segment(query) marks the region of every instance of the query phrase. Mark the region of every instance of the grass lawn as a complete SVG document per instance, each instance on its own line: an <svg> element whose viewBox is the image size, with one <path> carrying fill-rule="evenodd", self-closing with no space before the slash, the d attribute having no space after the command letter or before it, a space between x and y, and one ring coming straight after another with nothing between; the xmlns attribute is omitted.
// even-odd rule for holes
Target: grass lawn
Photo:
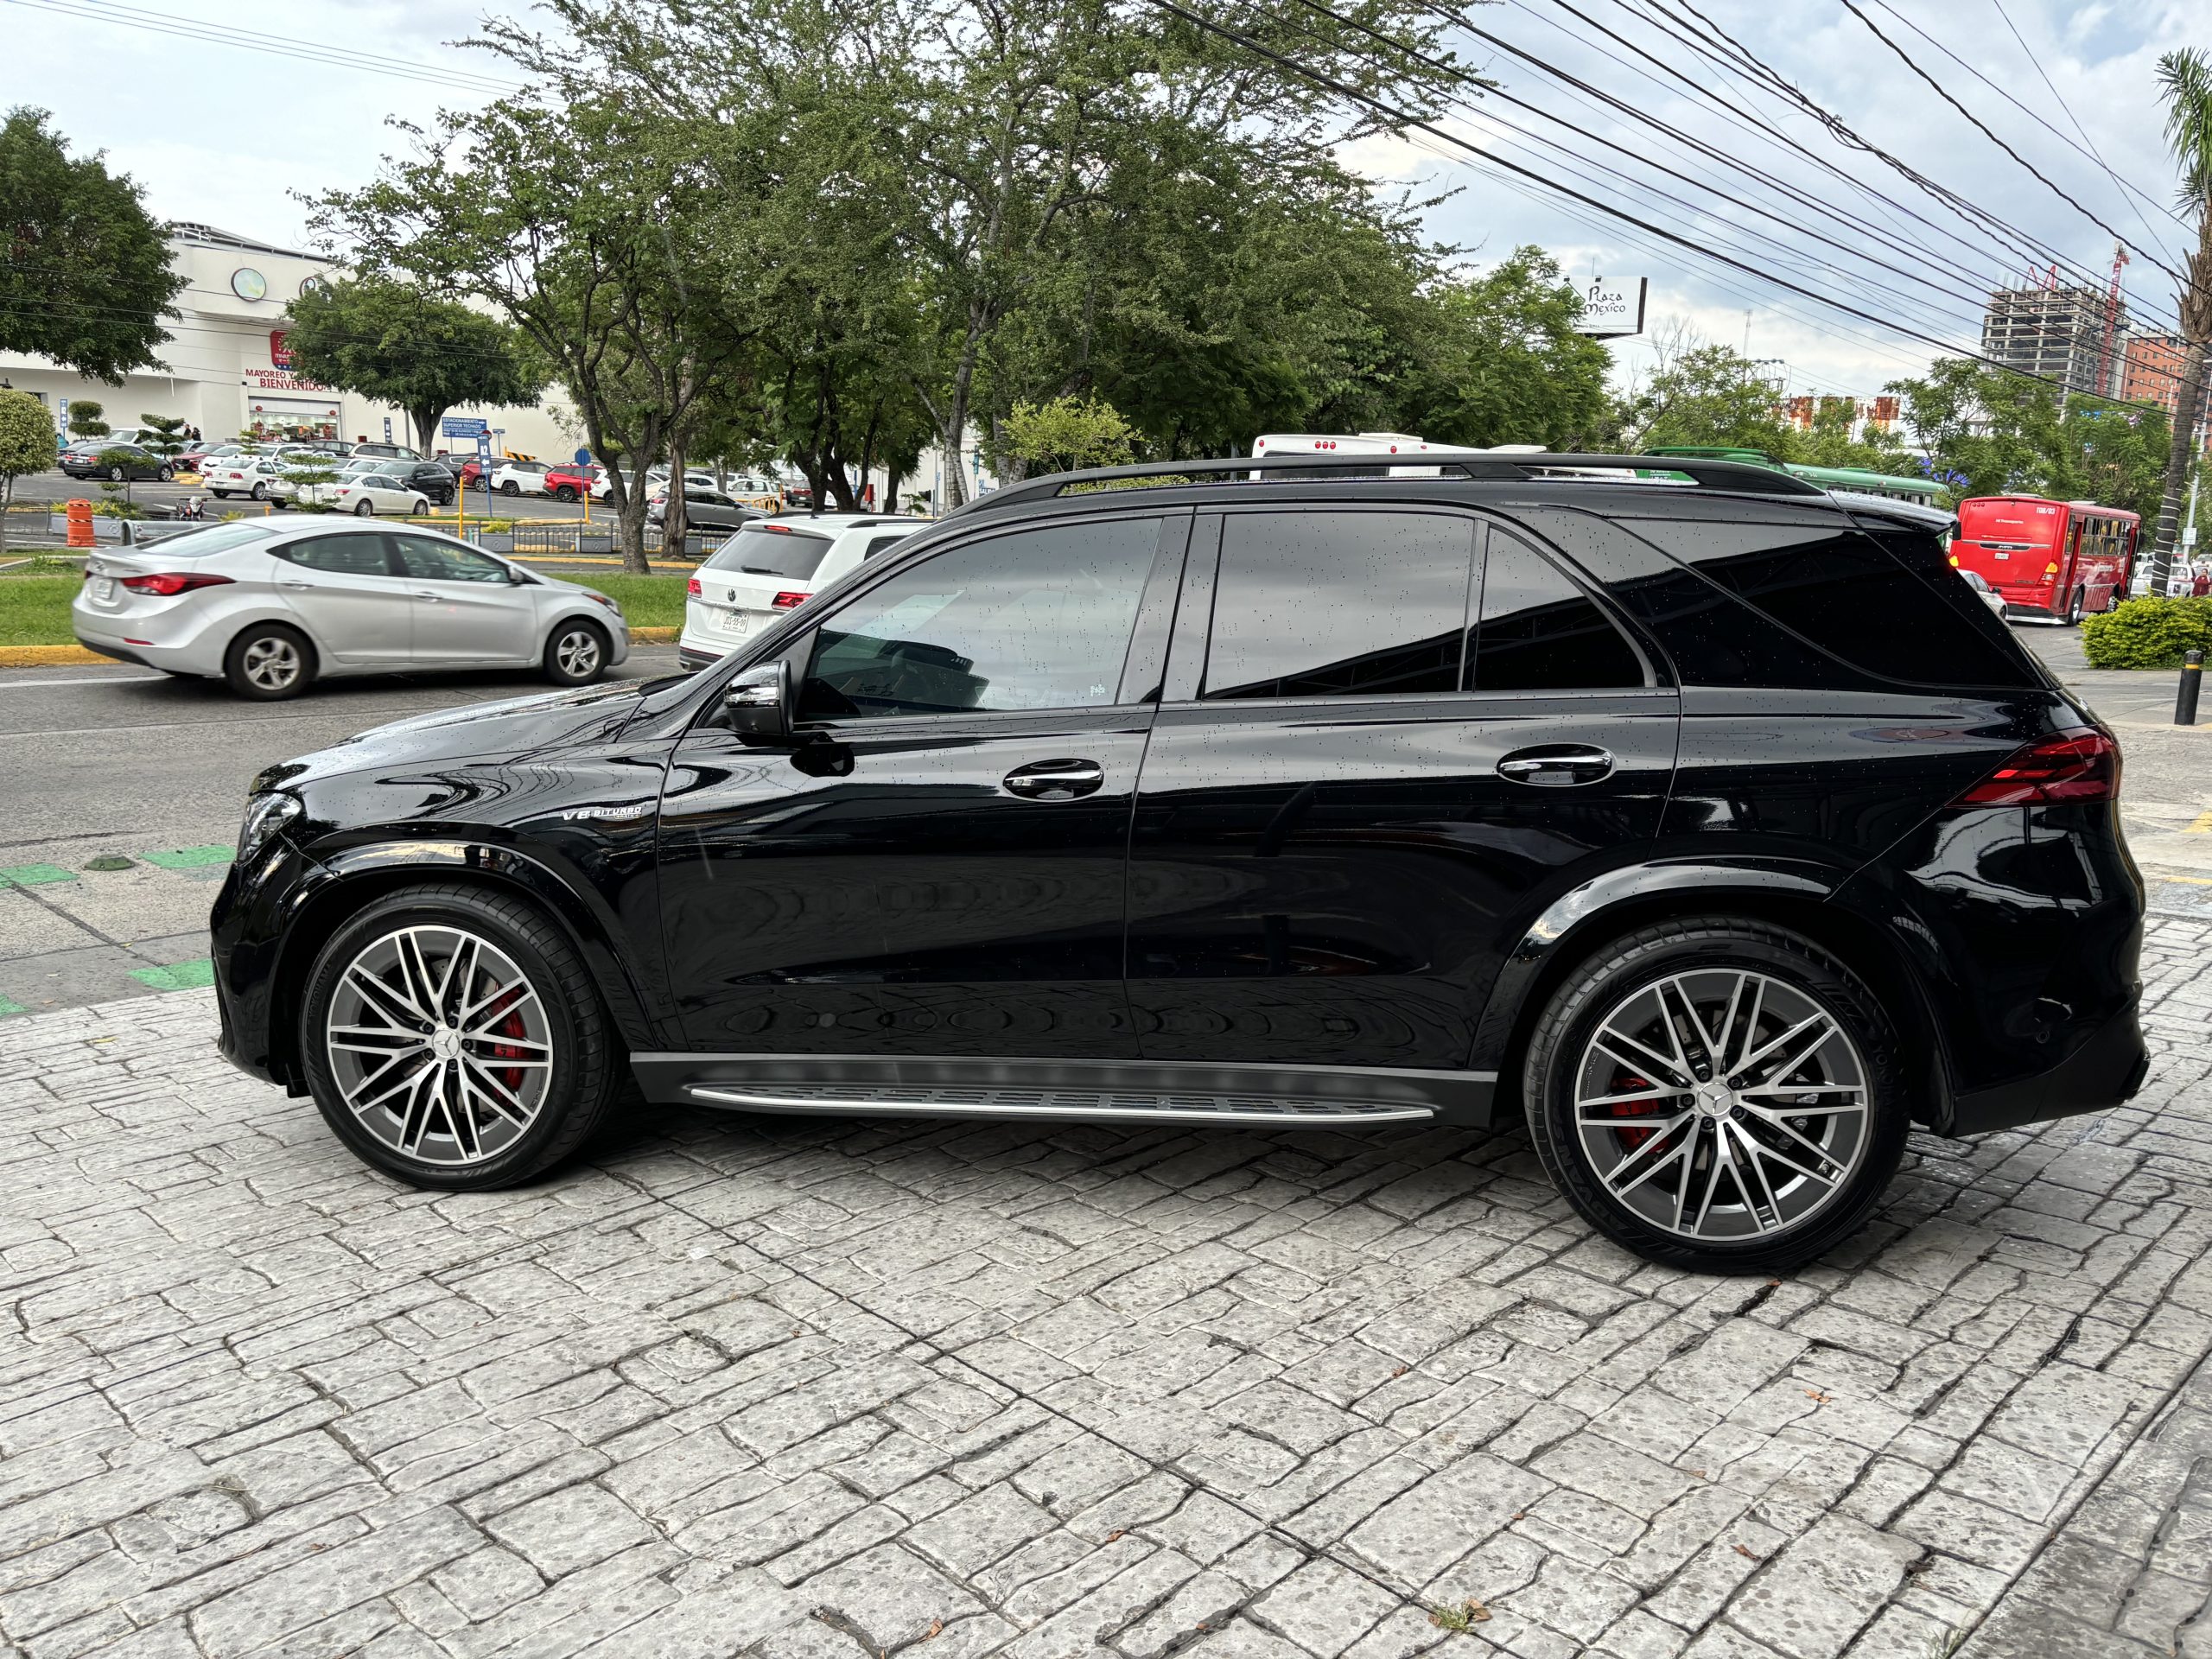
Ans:
<svg viewBox="0 0 2212 1659"><path fill-rule="evenodd" d="M569 573L543 569L538 573L552 579L567 579L598 589L618 601L628 623L634 627L683 626L689 575L639 576L635 575Z"/></svg>
<svg viewBox="0 0 2212 1659"><path fill-rule="evenodd" d="M70 623L70 606L81 585L81 578L74 574L67 575L0 576L0 645L64 645L74 642Z"/></svg>
<svg viewBox="0 0 2212 1659"><path fill-rule="evenodd" d="M63 645L73 643L69 615L71 604L82 582L79 576L73 575L0 575L0 645ZM682 626L688 578L684 575L645 576L594 574L575 578L617 599L631 626ZM561 580L559 572L543 571L550 579Z"/></svg>

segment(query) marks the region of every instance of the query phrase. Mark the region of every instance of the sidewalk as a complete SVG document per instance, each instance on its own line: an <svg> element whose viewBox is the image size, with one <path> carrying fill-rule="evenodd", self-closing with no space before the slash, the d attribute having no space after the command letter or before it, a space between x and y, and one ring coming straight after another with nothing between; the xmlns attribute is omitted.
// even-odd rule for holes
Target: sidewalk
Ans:
<svg viewBox="0 0 2212 1659"><path fill-rule="evenodd" d="M2203 1362L2212 1345L2212 922L2163 917L2149 935L2152 1078L2128 1109L1966 1144L1923 1137L1867 1233L1784 1282L1699 1278L1645 1266L1594 1239L1543 1185L1519 1134L1233 1134L651 1115L582 1166L522 1192L442 1198L397 1188L343 1154L307 1104L232 1072L215 1055L210 995L194 990L0 1022L0 1652L48 1656L756 1656L760 1658L1080 1659L1408 1659L1415 1653L1630 1659L1929 1659L1966 1635L1969 1656L2149 1656L2203 1639L2208 1477Z"/></svg>

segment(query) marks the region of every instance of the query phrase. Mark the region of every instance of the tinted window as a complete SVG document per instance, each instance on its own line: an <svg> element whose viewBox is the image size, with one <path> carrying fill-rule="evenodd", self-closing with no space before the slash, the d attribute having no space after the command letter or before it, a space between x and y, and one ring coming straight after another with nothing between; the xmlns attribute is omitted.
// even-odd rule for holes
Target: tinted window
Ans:
<svg viewBox="0 0 2212 1659"><path fill-rule="evenodd" d="M400 536L391 537L404 573L410 579L506 584L509 579L507 567L471 549L424 537Z"/></svg>
<svg viewBox="0 0 2212 1659"><path fill-rule="evenodd" d="M1481 603L1468 682L1471 689L1484 690L1576 690L1643 686L1646 676L1636 653L1595 603L1535 550L1508 535L1492 533L1484 562Z"/></svg>
<svg viewBox="0 0 2212 1659"><path fill-rule="evenodd" d="M912 531L903 531L874 537L868 541L862 553L863 563L871 559L906 540Z"/></svg>
<svg viewBox="0 0 2212 1659"><path fill-rule="evenodd" d="M390 575L384 543L385 538L372 533L322 537L289 544L277 550L279 556L296 564L331 574L383 576Z"/></svg>
<svg viewBox="0 0 2212 1659"><path fill-rule="evenodd" d="M808 718L991 710L1065 709L1111 703L1116 695L1142 591L1160 544L1160 520L1142 518L1059 525L1008 534L947 551L901 572L841 609L818 632L800 702Z"/></svg>
<svg viewBox="0 0 2212 1659"><path fill-rule="evenodd" d="M1450 692L1458 686L1473 539L1472 521L1449 515L1413 512L1287 512L1225 514L1205 696L1208 699Z"/></svg>
<svg viewBox="0 0 2212 1659"><path fill-rule="evenodd" d="M1954 601L1971 601L1954 581L1936 588L1874 537L1834 523L1652 523L1637 524L1638 531L1797 634L1853 666L1887 678L1942 685L2024 684L2022 666ZM1885 532L1888 540L1925 543L1931 567L1951 575L1933 536L1902 530Z"/></svg>
<svg viewBox="0 0 2212 1659"><path fill-rule="evenodd" d="M706 569L810 580L833 543L830 537L757 523L750 524L722 544L706 563Z"/></svg>

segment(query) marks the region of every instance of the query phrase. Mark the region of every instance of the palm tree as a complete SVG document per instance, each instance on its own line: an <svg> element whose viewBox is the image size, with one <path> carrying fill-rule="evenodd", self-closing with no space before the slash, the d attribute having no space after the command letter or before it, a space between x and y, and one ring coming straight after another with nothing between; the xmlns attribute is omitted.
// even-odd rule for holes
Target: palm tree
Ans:
<svg viewBox="0 0 2212 1659"><path fill-rule="evenodd" d="M2196 219L2199 242L2189 259L2179 296L2179 319L2185 351L2160 507L2152 549L2152 592L2164 593L2184 490L2195 451L2209 352L2212 350L2212 54L2189 48L2163 54L2158 67L2162 100L2166 105L2165 136L2177 161L2182 181L2181 210Z"/></svg>

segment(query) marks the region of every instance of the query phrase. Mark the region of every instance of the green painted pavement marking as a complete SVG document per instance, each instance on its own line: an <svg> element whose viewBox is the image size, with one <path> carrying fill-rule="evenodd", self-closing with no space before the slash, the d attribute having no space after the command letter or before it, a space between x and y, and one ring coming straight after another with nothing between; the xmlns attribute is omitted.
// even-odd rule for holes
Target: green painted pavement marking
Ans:
<svg viewBox="0 0 2212 1659"><path fill-rule="evenodd" d="M164 991L206 988L213 983L213 959L202 958L168 965L130 970L130 976L154 989Z"/></svg>
<svg viewBox="0 0 2212 1659"><path fill-rule="evenodd" d="M0 1017L25 1013L29 1011L24 1005L16 1002L3 995L0 995Z"/></svg>
<svg viewBox="0 0 2212 1659"><path fill-rule="evenodd" d="M0 867L0 886L12 885L28 887L75 880L74 873L48 862L11 867Z"/></svg>
<svg viewBox="0 0 2212 1659"><path fill-rule="evenodd" d="M176 870L196 868L232 862L233 852L232 847L222 845L206 845L174 850L148 852L142 855L146 862L162 868Z"/></svg>

